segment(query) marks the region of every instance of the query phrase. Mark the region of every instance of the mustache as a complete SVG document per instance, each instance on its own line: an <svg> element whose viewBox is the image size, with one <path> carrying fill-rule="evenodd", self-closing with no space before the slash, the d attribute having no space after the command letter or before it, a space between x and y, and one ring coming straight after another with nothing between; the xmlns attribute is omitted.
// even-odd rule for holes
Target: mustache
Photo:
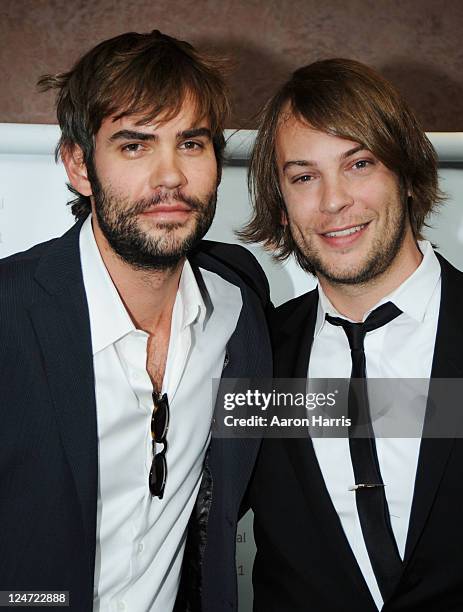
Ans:
<svg viewBox="0 0 463 612"><path fill-rule="evenodd" d="M128 212L132 215L137 215L142 213L159 205L171 202L173 201L180 202L188 206L191 210L196 211L201 210L206 205L203 201L197 198L183 194L180 190L176 190L169 193L160 193L148 199L142 199L135 202L133 204Z"/></svg>

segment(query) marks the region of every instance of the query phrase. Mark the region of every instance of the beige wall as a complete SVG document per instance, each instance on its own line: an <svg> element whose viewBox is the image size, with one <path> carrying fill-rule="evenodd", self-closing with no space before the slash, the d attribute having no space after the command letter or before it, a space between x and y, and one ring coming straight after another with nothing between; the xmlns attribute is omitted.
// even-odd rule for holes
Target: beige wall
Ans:
<svg viewBox="0 0 463 612"><path fill-rule="evenodd" d="M463 73L463 2L457 0L355 0L95 0L0 0L0 122L54 122L52 95L36 93L35 82L42 73L66 70L81 54L101 40L129 30L146 31L156 28L196 44L224 52L238 60L230 83L234 91L235 116L229 127L252 127L248 120L278 84L296 67L321 58L340 56L355 58L376 67L396 84L416 110L428 131L462 131Z"/></svg>

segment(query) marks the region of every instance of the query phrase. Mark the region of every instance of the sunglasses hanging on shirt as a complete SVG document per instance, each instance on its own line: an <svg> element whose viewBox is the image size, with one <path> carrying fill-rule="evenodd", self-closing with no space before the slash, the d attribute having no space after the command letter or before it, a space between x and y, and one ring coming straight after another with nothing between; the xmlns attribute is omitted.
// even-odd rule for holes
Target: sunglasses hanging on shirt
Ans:
<svg viewBox="0 0 463 612"><path fill-rule="evenodd" d="M153 399L153 411L151 421L152 446L153 458L151 468L149 475L149 486L151 494L161 499L163 498L167 476L167 464L166 459L167 445L167 441L166 437L169 425L169 406L167 394L161 395L153 391L152 395ZM163 450L159 453L156 452L156 443L163 444Z"/></svg>

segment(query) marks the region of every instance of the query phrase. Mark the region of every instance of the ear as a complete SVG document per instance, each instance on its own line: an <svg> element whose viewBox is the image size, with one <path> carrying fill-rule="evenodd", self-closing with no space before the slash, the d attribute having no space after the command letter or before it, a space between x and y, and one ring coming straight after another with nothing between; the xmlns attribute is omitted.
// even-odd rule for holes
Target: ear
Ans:
<svg viewBox="0 0 463 612"><path fill-rule="evenodd" d="M288 220L286 210L282 210L280 216L280 222L282 226L284 226L288 225Z"/></svg>
<svg viewBox="0 0 463 612"><path fill-rule="evenodd" d="M70 183L74 189L84 196L92 196L92 189L88 177L86 165L84 161L84 155L82 149L77 144L71 147L67 147L63 150L61 155Z"/></svg>

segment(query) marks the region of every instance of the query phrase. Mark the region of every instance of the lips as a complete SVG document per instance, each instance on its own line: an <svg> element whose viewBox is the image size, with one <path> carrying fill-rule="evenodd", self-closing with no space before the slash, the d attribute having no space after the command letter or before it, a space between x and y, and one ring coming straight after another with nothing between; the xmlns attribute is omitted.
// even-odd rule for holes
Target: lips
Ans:
<svg viewBox="0 0 463 612"><path fill-rule="evenodd" d="M349 236L358 232L359 232L366 227L367 223L363 223L365 224L361 224L340 229L334 229L323 233L322 235L329 238L335 238Z"/></svg>
<svg viewBox="0 0 463 612"><path fill-rule="evenodd" d="M160 204L150 207L143 211L143 214L168 213L179 212L189 212L193 209L186 204L176 203L171 204Z"/></svg>
<svg viewBox="0 0 463 612"><path fill-rule="evenodd" d="M368 230L370 223L370 221L364 223L341 226L331 228L327 231L322 233L320 231L319 235L325 245L336 250L341 249L348 249L354 246Z"/></svg>

